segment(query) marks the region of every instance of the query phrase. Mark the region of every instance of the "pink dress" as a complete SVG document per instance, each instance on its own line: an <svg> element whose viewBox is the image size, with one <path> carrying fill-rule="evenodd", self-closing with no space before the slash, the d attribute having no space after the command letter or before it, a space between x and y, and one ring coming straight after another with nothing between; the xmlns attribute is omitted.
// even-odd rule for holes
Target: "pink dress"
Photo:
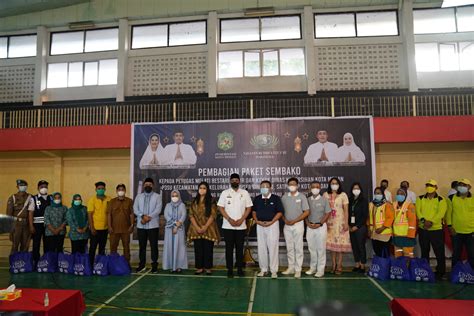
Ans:
<svg viewBox="0 0 474 316"><path fill-rule="evenodd" d="M325 196L328 200L332 211L330 216L327 222L328 228L326 248L331 251L338 252L352 252L351 247L350 240L349 231L343 231L343 226L345 221L344 212L343 206L349 204L348 197L343 191L340 195L329 195L325 192Z"/></svg>

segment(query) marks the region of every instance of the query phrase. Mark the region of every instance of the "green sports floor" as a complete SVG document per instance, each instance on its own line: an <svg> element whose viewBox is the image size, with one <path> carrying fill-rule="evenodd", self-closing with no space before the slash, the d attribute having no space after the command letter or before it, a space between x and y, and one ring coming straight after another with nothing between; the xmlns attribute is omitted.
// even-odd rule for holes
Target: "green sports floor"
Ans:
<svg viewBox="0 0 474 316"><path fill-rule="evenodd" d="M86 314L107 315L264 315L289 315L295 312L297 306L306 303L312 303L330 300L339 300L346 303L362 305L374 315L390 315L389 303L392 298L431 298L474 299L474 286L454 285L446 281L430 284L396 281L378 282L357 273L347 272L340 276L327 275L321 279L305 276L298 280L290 277L281 277L276 280L268 278L256 278L256 269L247 269L245 277L228 279L225 274L225 270L215 270L213 276L195 276L191 270L179 275L162 272L158 274L134 274L124 277L81 277L59 274L42 274L34 273L15 275L9 273L7 259L0 259L0 286L5 287L14 282L17 287L78 289L84 292L87 307Z"/></svg>

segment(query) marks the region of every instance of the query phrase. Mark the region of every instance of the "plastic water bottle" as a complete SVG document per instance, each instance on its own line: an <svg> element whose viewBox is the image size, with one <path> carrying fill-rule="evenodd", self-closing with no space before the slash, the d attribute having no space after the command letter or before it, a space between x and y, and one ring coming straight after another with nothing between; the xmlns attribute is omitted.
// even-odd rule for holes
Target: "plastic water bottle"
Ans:
<svg viewBox="0 0 474 316"><path fill-rule="evenodd" d="M44 298L44 307L48 307L49 305L49 297L47 292L46 291Z"/></svg>

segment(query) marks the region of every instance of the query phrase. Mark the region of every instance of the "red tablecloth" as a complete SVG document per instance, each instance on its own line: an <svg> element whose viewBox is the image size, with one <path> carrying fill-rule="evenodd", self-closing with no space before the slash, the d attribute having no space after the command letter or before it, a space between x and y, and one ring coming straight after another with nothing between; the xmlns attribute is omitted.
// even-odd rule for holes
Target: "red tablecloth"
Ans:
<svg viewBox="0 0 474 316"><path fill-rule="evenodd" d="M395 316L429 315L432 316L436 315L457 316L462 316L466 315L470 316L474 315L474 300L456 300L434 299L395 299L391 301L391 307L392 315Z"/></svg>
<svg viewBox="0 0 474 316"><path fill-rule="evenodd" d="M0 301L0 311L23 311L34 312L34 315L62 316L65 315L81 315L85 310L85 305L82 293L78 290L37 289L22 289L22 297L12 301ZM44 307L44 301L45 293L48 293L49 301L49 307Z"/></svg>

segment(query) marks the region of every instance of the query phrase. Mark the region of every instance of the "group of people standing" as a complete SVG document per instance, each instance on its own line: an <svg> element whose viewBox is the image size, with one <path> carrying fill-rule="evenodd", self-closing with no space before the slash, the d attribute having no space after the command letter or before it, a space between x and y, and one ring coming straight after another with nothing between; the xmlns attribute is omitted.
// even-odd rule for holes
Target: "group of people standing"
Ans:
<svg viewBox="0 0 474 316"><path fill-rule="evenodd" d="M233 278L235 266L239 276L244 275L244 243L247 227L247 219L251 214L257 226L258 259L260 268L259 276L278 277L279 257L280 222L284 223L283 231L286 244L288 267L282 274L301 278L304 255L304 239L305 230L311 264L305 273L319 278L325 275L326 251L330 250L332 262L331 273L341 275L343 253L353 252L355 263L353 272L365 272L367 261L365 242L370 237L375 255L382 257L390 255L390 244L394 246L396 256L413 257L417 234L423 258L429 259L430 246L434 251L437 261L436 276L441 277L446 273L443 225L447 225L453 240L453 265L460 260L462 249L466 247L470 265L474 267L474 201L470 192L471 182L467 179L460 179L455 186L456 190L446 199L437 193L437 182L431 179L425 183L426 193L417 197L409 188L409 182L403 181L392 202L387 180L382 180L380 187L375 188L371 201L364 193L360 183L353 183L348 194L344 192L341 181L337 178L331 178L324 193L320 182L315 181L310 184L309 192L300 192L298 178L290 178L287 182L288 192L280 197L272 193L272 183L267 180L260 182L260 193L252 200L249 193L240 187L240 175L231 174L230 187L222 192L217 202L212 198L208 183L201 182L194 198L187 209L178 190L172 191L170 200L164 208L165 227L163 257L163 269L179 273L188 267L186 243L194 243L196 274L212 274L214 245L218 243L222 232L225 244L227 275ZM33 240L33 259L36 264L40 257L40 246L43 239L44 251L62 252L68 225L72 252L85 253L89 240L89 257L92 265L97 252L104 255L108 236L110 240L110 252L115 253L121 240L126 258L130 264L130 236L136 225L139 244L139 262L136 272L146 271L146 249L149 242L151 253L151 273L158 272L158 240L163 196L156 192L153 178L143 180L143 191L133 200L126 196L126 187L123 183L116 186L116 197L112 198L105 194L106 184L101 181L95 183L96 194L85 205L80 194L73 195L70 208L66 206L60 192L48 195L48 182L43 180L38 183L38 195L27 194L27 181L17 180L18 191L9 198L6 213L16 219L11 235L12 251L28 251L31 237ZM218 213L223 217L222 230L217 227ZM187 232L185 223L188 217L190 222Z"/></svg>

